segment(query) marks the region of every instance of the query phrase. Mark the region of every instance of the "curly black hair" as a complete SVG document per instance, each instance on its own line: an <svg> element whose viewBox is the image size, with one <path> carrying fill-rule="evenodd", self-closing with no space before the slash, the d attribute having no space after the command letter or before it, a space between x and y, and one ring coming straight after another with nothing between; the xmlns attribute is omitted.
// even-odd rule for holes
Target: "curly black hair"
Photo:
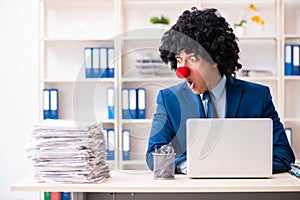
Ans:
<svg viewBox="0 0 300 200"><path fill-rule="evenodd" d="M211 8L200 10L192 6L191 11L185 10L174 25L169 30L165 32L161 40L161 45L159 48L161 59L166 63L170 63L172 69L177 70L177 64L175 56L178 53L183 50L187 53L193 52L200 55L210 63L216 63L219 71L221 75L231 76L237 74L234 72L243 67L238 61L240 52L236 37L228 22L219 13L217 9Z"/></svg>

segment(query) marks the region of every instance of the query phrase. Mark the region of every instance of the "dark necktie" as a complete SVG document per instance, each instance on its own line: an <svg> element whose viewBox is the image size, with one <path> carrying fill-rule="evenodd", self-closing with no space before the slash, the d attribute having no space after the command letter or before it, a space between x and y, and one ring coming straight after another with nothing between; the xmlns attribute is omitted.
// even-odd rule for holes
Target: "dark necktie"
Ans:
<svg viewBox="0 0 300 200"><path fill-rule="evenodd" d="M204 92L202 99L203 106L203 110L206 111L203 113L206 113L206 118L211 118L211 101L209 91L205 91L207 92Z"/></svg>

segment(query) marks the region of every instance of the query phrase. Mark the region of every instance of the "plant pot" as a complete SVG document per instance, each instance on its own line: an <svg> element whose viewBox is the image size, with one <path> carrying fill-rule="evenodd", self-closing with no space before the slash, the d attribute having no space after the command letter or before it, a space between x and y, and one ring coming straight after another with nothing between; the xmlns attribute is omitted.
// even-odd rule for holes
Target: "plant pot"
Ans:
<svg viewBox="0 0 300 200"><path fill-rule="evenodd" d="M247 32L247 30L245 26L236 26L234 29L235 34L237 37L246 36Z"/></svg>
<svg viewBox="0 0 300 200"><path fill-rule="evenodd" d="M161 37L164 33L164 32L168 30L169 26L164 24L152 24L151 28L153 29L153 34L154 32L155 36L157 36Z"/></svg>

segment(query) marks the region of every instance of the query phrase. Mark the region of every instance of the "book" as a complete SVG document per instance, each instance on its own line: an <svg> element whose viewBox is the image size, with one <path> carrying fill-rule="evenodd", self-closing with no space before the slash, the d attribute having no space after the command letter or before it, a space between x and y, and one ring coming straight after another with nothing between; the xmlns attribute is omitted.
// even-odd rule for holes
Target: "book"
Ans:
<svg viewBox="0 0 300 200"><path fill-rule="evenodd" d="M44 200L51 200L51 192L44 192Z"/></svg>
<svg viewBox="0 0 300 200"><path fill-rule="evenodd" d="M51 200L61 200L61 192L51 192L50 195Z"/></svg>
<svg viewBox="0 0 300 200"><path fill-rule="evenodd" d="M89 47L85 48L84 49L84 60L85 72L86 78L92 78L93 76L92 61L92 48L87 48Z"/></svg>
<svg viewBox="0 0 300 200"><path fill-rule="evenodd" d="M294 45L289 44L285 44L284 58L285 62L285 75L288 76L292 75L292 70L293 66L292 62L293 54L293 50L292 46Z"/></svg>
<svg viewBox="0 0 300 200"><path fill-rule="evenodd" d="M115 105L114 104L114 88L110 87L112 88L107 88L107 103L108 115L108 119L114 119L114 109Z"/></svg>
<svg viewBox="0 0 300 200"><path fill-rule="evenodd" d="M123 130L122 133L122 159L125 160L130 160L130 134L129 130Z"/></svg>
<svg viewBox="0 0 300 200"><path fill-rule="evenodd" d="M146 117L146 92L145 88L138 88L137 91L137 118L140 119L145 119Z"/></svg>

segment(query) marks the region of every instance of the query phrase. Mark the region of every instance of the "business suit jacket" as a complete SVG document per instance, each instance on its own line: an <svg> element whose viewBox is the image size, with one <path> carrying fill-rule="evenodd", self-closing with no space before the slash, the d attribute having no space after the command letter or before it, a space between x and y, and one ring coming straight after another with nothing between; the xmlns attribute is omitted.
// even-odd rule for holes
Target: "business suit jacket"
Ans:
<svg viewBox="0 0 300 200"><path fill-rule="evenodd" d="M186 120L189 118L198 118L202 116L201 101L199 95L194 94L187 86L187 83L181 83L177 85L160 91L157 97L157 109L153 120L152 127L149 139L148 148L146 154L146 160L149 168L153 171L153 161L152 152L160 146L171 142L176 151L175 166L176 166L182 161L186 160ZM228 77L226 85L226 118L271 118L273 121L273 173L276 173L286 171L290 168L290 163L294 163L295 157L289 144L282 124L275 109L270 92L268 87L261 85L240 80L233 77ZM180 172L176 168L176 173Z"/></svg>

